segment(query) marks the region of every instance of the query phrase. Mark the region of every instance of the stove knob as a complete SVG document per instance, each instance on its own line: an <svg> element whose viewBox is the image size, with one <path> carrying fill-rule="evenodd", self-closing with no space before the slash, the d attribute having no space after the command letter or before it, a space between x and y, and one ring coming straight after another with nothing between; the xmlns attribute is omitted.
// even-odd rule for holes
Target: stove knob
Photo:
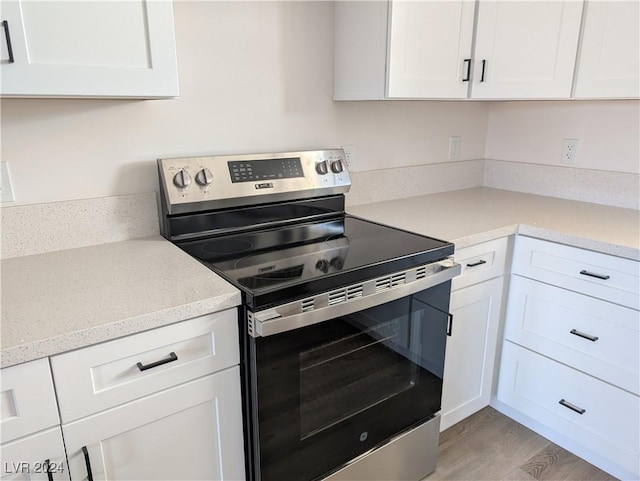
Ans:
<svg viewBox="0 0 640 481"><path fill-rule="evenodd" d="M330 260L330 266L337 270L342 270L342 269L344 265L344 260L343 258L338 256L339 257L335 257Z"/></svg>
<svg viewBox="0 0 640 481"><path fill-rule="evenodd" d="M342 160L337 160L331 163L331 170L335 173L341 173L344 169L343 165L341 161Z"/></svg>
<svg viewBox="0 0 640 481"><path fill-rule="evenodd" d="M322 175L326 175L328 172L328 166L327 161L321 161L323 162L316 163L316 170L318 174Z"/></svg>
<svg viewBox="0 0 640 481"><path fill-rule="evenodd" d="M182 169L174 176L173 181L176 186L180 188L185 188L189 186L192 182L192 178L190 174L186 170Z"/></svg>
<svg viewBox="0 0 640 481"><path fill-rule="evenodd" d="M209 169L205 168L201 170L196 174L196 181L199 185L204 186L210 185L213 181L213 177L212 173Z"/></svg>
<svg viewBox="0 0 640 481"><path fill-rule="evenodd" d="M315 267L316 267L316 269L321 271L325 273L329 272L328 271L329 266L329 262L326 260L318 260Z"/></svg>

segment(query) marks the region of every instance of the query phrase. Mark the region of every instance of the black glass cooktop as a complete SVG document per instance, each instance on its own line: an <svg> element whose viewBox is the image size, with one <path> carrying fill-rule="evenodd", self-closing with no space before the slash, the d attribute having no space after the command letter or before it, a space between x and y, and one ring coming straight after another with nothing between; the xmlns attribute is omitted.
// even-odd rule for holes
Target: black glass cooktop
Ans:
<svg viewBox="0 0 640 481"><path fill-rule="evenodd" d="M201 261L244 292L246 302L251 308L265 307L274 303L296 299L364 280L439 260L453 254L454 247L451 243L401 230L347 215L333 220L297 224L271 229L266 229L193 241L176 243L185 251Z"/></svg>

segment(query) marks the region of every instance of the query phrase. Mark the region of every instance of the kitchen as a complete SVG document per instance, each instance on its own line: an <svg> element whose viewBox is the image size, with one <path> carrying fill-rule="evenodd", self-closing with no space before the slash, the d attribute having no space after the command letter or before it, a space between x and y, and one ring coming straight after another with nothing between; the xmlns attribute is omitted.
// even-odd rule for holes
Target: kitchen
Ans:
<svg viewBox="0 0 640 481"><path fill-rule="evenodd" d="M638 240L637 234L639 134L639 100L539 101L488 102L438 101L333 102L333 75L334 65L334 5L330 2L173 2L180 92L178 98L157 100L48 99L2 99L2 160L9 163L16 201L17 208L3 209L3 258L158 235L155 193L158 187L155 158L316 149L348 145L353 147L352 188L346 197L348 211L388 223L398 219L397 207L417 210L427 225L454 215L478 233L494 232L455 245L459 249L498 238L494 231L502 229L504 237L516 232L508 227L527 223L531 237L546 229L562 233L552 240L565 244L579 236L577 247L598 251L602 244L622 246L610 254L637 260ZM515 212L502 218L495 206L507 203L512 207L524 202L523 197L494 197L481 206L473 196L467 203L445 192L480 186L602 204L595 239L580 232L593 211L562 210L557 204L538 204L531 198L531 209L539 218L518 220ZM431 232L416 219L401 227L453 241L469 237L459 225L447 225ZM576 166L560 166L562 139L580 139ZM225 298L207 306L212 311L235 306L234 292L224 292ZM459 160L449 161L450 137L460 137ZM188 310L171 306L173 322L195 316ZM122 252L121 260L154 263L151 259ZM416 207L401 198L432 194ZM399 200L386 211L366 203ZM163 296L152 294L153 299L140 301L149 308ZM538 206L549 205L556 217L540 215L550 210ZM163 247L154 245L156 255L162 255ZM137 332L130 327L120 335Z"/></svg>

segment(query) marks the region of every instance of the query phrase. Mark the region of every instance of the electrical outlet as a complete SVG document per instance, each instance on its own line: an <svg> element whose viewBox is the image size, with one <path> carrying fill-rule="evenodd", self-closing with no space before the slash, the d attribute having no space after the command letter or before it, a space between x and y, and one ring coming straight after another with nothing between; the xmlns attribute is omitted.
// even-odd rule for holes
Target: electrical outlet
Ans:
<svg viewBox="0 0 640 481"><path fill-rule="evenodd" d="M9 171L8 162L0 162L0 202L10 202L15 201L15 199L10 176Z"/></svg>
<svg viewBox="0 0 640 481"><path fill-rule="evenodd" d="M579 139L564 139L563 142L561 161L561 164L570 165L576 165L578 156L578 149Z"/></svg>
<svg viewBox="0 0 640 481"><path fill-rule="evenodd" d="M347 170L352 171L356 170L356 148L354 144L349 144L341 146L345 153L345 159L347 166Z"/></svg>
<svg viewBox="0 0 640 481"><path fill-rule="evenodd" d="M459 160L460 156L460 136L450 136L449 148L448 159L451 160Z"/></svg>

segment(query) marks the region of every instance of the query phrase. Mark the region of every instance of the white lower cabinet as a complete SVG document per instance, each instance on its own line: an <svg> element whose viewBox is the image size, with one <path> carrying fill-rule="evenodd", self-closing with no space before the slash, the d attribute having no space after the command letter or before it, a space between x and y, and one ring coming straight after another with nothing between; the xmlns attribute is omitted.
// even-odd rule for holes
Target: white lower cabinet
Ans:
<svg viewBox="0 0 640 481"><path fill-rule="evenodd" d="M72 481L187 480L244 480L244 449L240 382L237 310L230 309L51 357L51 363L62 421L62 428Z"/></svg>
<svg viewBox="0 0 640 481"><path fill-rule="evenodd" d="M244 480L243 441L239 367L235 366L225 370L67 424L63 425L71 478L78 481L88 479L90 471L93 480Z"/></svg>
<svg viewBox="0 0 640 481"><path fill-rule="evenodd" d="M453 315L453 324L451 336L447 340L443 386L441 417L441 431L489 405L491 395L494 372L496 348L501 312L503 285L508 239L503 238L456 250L454 260L462 265L461 275L453 280L450 308Z"/></svg>
<svg viewBox="0 0 640 481"><path fill-rule="evenodd" d="M512 343L507 340L503 347L500 380L498 388L498 399L538 422L551 427L565 436L577 440L582 445L629 471L637 473L640 440L638 427L640 423L640 402L637 396Z"/></svg>
<svg viewBox="0 0 640 481"><path fill-rule="evenodd" d="M515 242L512 272L505 319L504 336L495 406L510 416L611 474L622 479L637 479L640 474L640 400L639 393L640 353L640 314L638 307L640 263L630 260L518 235Z"/></svg>
<svg viewBox="0 0 640 481"><path fill-rule="evenodd" d="M451 292L451 311L454 317L452 335L447 340L442 401L441 430L444 430L488 405L490 400L500 313L503 279L500 277Z"/></svg>
<svg viewBox="0 0 640 481"><path fill-rule="evenodd" d="M0 429L2 437L0 448L0 478L4 481L49 480L49 471L53 480L65 480L69 479L53 383L48 359L41 359L2 369L0 373Z"/></svg>
<svg viewBox="0 0 640 481"><path fill-rule="evenodd" d="M51 480L58 481L69 480L65 451L60 426L56 427L4 444L0 448L0 454L2 470L0 476L3 481L46 481Z"/></svg>

